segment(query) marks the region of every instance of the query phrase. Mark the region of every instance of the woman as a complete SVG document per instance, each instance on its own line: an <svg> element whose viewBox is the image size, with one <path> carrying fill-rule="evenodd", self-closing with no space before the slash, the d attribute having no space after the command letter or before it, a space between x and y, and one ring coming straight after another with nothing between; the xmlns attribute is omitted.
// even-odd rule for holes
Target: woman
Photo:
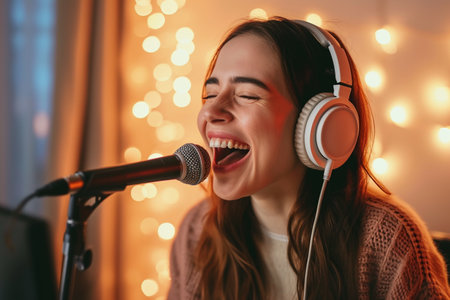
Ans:
<svg viewBox="0 0 450 300"><path fill-rule="evenodd" d="M391 197L386 189L376 181L378 193L367 187L370 175L368 162L372 124L369 106L363 93L355 66L337 37L306 23L277 17L266 21L250 20L234 28L220 45L207 73L203 94L204 103L198 117L199 130L212 151L213 169L210 179L211 197L193 208L182 223L172 249L171 264L172 283L168 299L446 299L450 296L444 261L437 251L426 229L417 216ZM337 109L324 116L320 126L309 119L317 105L337 100ZM320 131L319 139L309 131Z"/></svg>

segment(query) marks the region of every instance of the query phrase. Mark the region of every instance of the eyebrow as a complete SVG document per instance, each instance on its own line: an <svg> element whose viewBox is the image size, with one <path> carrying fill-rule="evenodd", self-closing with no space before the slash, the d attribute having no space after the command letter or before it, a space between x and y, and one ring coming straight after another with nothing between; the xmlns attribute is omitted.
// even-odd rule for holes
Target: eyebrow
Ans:
<svg viewBox="0 0 450 300"><path fill-rule="evenodd" d="M263 82L255 78L251 77L239 76L235 76L237 77L233 77L231 81L233 83L250 83L269 91L269 87ZM205 86L209 84L219 84L219 80L215 77L209 77L205 82Z"/></svg>

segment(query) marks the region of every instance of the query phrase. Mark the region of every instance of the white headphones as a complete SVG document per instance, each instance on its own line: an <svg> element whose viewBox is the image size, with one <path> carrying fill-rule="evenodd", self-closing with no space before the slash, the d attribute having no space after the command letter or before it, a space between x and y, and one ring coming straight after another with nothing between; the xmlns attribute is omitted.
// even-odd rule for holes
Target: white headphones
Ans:
<svg viewBox="0 0 450 300"><path fill-rule="evenodd" d="M303 107L298 119L295 132L294 141L297 154L304 165L311 168L321 170L325 169L326 165L331 163L331 170L335 169L344 164L352 152L356 144L359 133L359 119L357 111L349 99L352 85L352 78L350 66L345 51L330 33L310 23L296 19L297 23L308 29L315 38L321 45L329 50L332 59L336 83L333 86L333 93L324 92L313 96Z"/></svg>

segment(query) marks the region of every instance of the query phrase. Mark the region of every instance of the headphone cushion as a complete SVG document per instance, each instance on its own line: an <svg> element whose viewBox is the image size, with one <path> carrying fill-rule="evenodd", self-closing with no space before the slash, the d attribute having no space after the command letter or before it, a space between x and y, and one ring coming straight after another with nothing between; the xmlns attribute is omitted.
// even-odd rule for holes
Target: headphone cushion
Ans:
<svg viewBox="0 0 450 300"><path fill-rule="evenodd" d="M332 93L321 93L312 97L304 106L298 118L294 135L294 143L297 154L302 163L306 166L313 169L322 170L323 168L311 160L308 155L306 147L305 139L306 125L312 111L317 104L324 100L328 98L335 97Z"/></svg>

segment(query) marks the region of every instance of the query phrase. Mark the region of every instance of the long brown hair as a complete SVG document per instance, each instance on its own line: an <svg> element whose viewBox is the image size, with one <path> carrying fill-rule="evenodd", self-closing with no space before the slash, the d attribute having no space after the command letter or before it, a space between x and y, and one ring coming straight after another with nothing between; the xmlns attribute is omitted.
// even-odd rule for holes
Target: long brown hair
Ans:
<svg viewBox="0 0 450 300"><path fill-rule="evenodd" d="M309 273L308 296L312 299L350 299L357 298L358 275L357 270L357 262L361 221L364 209L364 200L367 196L367 184L370 173L368 166L369 155L373 133L373 123L369 105L363 92L357 71L351 57L348 55L352 71L353 85L350 100L358 111L360 122L359 138L355 149L346 163L338 169L334 170L326 190L314 239L313 252ZM249 197L232 201L225 201L216 196L211 188L211 204L197 248L195 261L201 277L198 292L202 299L265 299L267 292L267 272L257 245L261 233L255 216L252 209ZM236 36L249 33L262 37L270 43L278 54L288 88L299 112L309 98L320 92L331 92L334 81L333 67L328 50L319 44L307 29L293 21L278 16L267 20L249 20L232 29L218 48L208 70L207 77L211 74L220 51L225 44ZM307 252L318 196L322 183L323 173L317 170L307 169L296 201L291 211L288 224L289 243L288 248L289 261L297 277L297 290L299 300L302 294ZM339 38L333 34L340 43Z"/></svg>

